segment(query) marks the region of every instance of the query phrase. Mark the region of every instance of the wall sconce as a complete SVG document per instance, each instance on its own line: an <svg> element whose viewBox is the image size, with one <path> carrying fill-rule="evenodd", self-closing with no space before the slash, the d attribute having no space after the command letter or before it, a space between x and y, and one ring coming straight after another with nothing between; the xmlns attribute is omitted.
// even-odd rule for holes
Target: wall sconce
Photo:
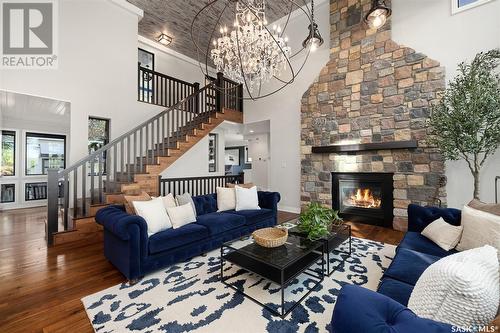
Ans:
<svg viewBox="0 0 500 333"><path fill-rule="evenodd" d="M157 39L158 42L166 46L170 45L173 39L172 37L162 33Z"/></svg>

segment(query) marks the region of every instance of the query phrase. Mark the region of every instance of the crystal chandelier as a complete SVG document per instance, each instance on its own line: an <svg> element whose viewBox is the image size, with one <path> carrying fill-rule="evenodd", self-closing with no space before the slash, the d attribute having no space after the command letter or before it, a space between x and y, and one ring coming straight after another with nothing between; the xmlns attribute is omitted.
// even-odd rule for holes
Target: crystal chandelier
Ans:
<svg viewBox="0 0 500 333"><path fill-rule="evenodd" d="M275 77L279 77L283 71L287 71L291 49L288 45L288 38L284 36L280 26L273 26L272 31L268 29L265 11L266 7L265 0L249 0L245 2L236 1L236 17L231 31L225 26L220 28L220 37L213 41L213 47L211 51L211 57L218 71L223 72L225 76L239 83L244 83L251 91Z"/></svg>

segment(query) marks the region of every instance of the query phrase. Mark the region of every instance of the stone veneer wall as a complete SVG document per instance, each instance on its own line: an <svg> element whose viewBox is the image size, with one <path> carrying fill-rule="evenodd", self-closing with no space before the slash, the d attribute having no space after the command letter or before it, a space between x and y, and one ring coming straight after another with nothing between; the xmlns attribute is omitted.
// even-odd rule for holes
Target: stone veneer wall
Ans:
<svg viewBox="0 0 500 333"><path fill-rule="evenodd" d="M400 230L407 229L407 207L409 203L427 204L432 202L438 187L438 195L445 205L445 188L438 186L444 174L444 161L437 149L427 146L426 139L428 134L427 121L430 114L430 107L436 102L440 92L445 88L444 69L435 61L407 47L401 46L391 40L390 21L379 31L369 29L362 21L371 4L371 0L330 0L331 44L331 59L321 71L319 76L304 95L302 100L301 121L302 125L301 140L301 206L311 201L318 201L328 206L332 205L331 182L331 172L394 172L394 228ZM346 154L311 154L312 146L348 143L361 143L403 141L411 139L418 139L418 148L412 149L369 151Z"/></svg>

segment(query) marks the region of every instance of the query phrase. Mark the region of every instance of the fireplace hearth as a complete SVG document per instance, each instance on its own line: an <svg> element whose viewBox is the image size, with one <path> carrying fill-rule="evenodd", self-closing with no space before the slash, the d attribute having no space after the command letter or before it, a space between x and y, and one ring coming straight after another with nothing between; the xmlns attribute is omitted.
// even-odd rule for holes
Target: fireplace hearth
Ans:
<svg viewBox="0 0 500 333"><path fill-rule="evenodd" d="M358 222L385 227L392 228L393 218L393 173L360 173L338 172L332 172L332 203L333 209L338 210L342 218L349 221Z"/></svg>

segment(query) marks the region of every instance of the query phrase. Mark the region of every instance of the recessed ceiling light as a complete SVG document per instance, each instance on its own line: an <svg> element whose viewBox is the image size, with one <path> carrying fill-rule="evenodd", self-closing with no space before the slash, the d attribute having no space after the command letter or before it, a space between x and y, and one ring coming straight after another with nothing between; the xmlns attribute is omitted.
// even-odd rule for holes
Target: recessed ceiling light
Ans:
<svg viewBox="0 0 500 333"><path fill-rule="evenodd" d="M253 133L254 133L254 130L251 130L248 132Z"/></svg>
<svg viewBox="0 0 500 333"><path fill-rule="evenodd" d="M166 46L170 45L173 39L172 37L162 33L157 39L158 42Z"/></svg>

